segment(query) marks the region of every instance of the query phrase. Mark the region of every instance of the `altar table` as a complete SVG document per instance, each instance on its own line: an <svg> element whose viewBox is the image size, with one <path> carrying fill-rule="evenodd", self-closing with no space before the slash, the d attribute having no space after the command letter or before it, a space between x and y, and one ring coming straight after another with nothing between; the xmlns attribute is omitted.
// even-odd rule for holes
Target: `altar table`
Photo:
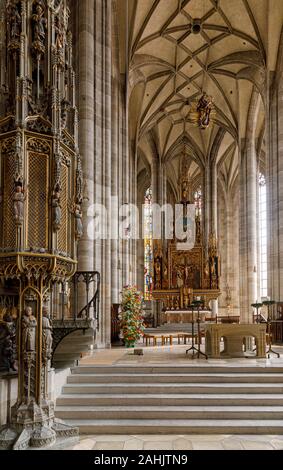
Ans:
<svg viewBox="0 0 283 470"><path fill-rule="evenodd" d="M232 357L244 357L243 346L244 338L251 337L255 337L256 347L256 354L258 358L266 358L266 324L205 324L205 345L206 353L209 357L216 358L220 358L220 344L221 338L223 338L225 347L223 354L226 354Z"/></svg>

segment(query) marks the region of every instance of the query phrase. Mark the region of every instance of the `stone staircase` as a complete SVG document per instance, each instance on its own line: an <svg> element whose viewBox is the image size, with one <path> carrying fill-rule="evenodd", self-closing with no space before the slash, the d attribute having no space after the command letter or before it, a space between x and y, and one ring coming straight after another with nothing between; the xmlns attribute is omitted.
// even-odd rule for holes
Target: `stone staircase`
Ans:
<svg viewBox="0 0 283 470"><path fill-rule="evenodd" d="M80 366L73 369L62 391L62 395L57 399L56 416L75 426L79 426L81 434L283 434L283 367L247 366L219 366L209 365L170 366L166 365L148 366L133 365L119 366Z"/></svg>
<svg viewBox="0 0 283 470"><path fill-rule="evenodd" d="M81 358L84 353L89 353L90 349L90 345L94 345L94 340L95 330L92 328L88 328L86 331L78 330L65 337L60 343L56 349L53 359L52 364L56 369L62 369L74 366Z"/></svg>

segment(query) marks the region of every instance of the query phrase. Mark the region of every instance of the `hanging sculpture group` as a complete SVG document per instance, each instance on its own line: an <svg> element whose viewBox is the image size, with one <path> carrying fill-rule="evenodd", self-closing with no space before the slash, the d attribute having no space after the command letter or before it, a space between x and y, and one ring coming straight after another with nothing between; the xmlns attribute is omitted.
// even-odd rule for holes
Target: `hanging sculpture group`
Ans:
<svg viewBox="0 0 283 470"><path fill-rule="evenodd" d="M213 103L213 98L205 93L204 92L198 102L194 103L190 112L189 113L188 120L197 126L201 129L207 129L211 123L213 115L215 114L215 109Z"/></svg>
<svg viewBox="0 0 283 470"><path fill-rule="evenodd" d="M78 127L78 116L75 101L75 77L72 65L72 37L68 28L69 14L66 0L6 0L5 19L1 24L2 44L6 44L0 52L0 126L1 202L0 207L2 222L0 229L0 275L2 284L8 291L11 284L18 294L17 354L19 385L17 403L12 407L11 422L0 434L0 448L23 449L29 447L41 447L53 445L58 437L77 439L79 430L66 425L54 417L54 405L48 398L48 374L52 349L52 328L49 307L49 297L53 286L66 281L75 274L77 262L77 243L83 233L81 205L83 183L81 161L77 143ZM15 365L15 358L10 350L9 366L12 370ZM6 350L10 347L11 334L6 340ZM7 330L8 317L1 323Z"/></svg>

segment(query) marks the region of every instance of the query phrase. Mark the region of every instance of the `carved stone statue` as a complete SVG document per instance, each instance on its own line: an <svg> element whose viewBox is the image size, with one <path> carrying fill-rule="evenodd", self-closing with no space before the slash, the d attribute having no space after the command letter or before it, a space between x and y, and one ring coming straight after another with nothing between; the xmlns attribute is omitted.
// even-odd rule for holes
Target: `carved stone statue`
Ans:
<svg viewBox="0 0 283 470"><path fill-rule="evenodd" d="M8 312L3 317L3 319L0 323L0 370L11 371L9 370L15 371L17 370L16 363L16 324L12 317Z"/></svg>
<svg viewBox="0 0 283 470"><path fill-rule="evenodd" d="M67 125L68 113L68 109L70 105L70 103L66 100L62 100L61 105L61 128L64 129L65 129Z"/></svg>
<svg viewBox="0 0 283 470"><path fill-rule="evenodd" d="M12 4L11 2L8 8L8 20L10 24L10 36L11 40L18 40L20 36L21 30L21 24L22 22L20 13L18 8L19 8L18 4L13 2Z"/></svg>
<svg viewBox="0 0 283 470"><path fill-rule="evenodd" d="M177 268L177 287L180 288L184 286L183 272L182 272L181 268Z"/></svg>
<svg viewBox="0 0 283 470"><path fill-rule="evenodd" d="M191 275L192 267L188 265L186 265L184 270L185 278L185 287L192 287L191 282Z"/></svg>
<svg viewBox="0 0 283 470"><path fill-rule="evenodd" d="M63 48L64 42L64 26L58 16L56 16L55 19L55 35L56 39L55 40L56 48L59 50Z"/></svg>
<svg viewBox="0 0 283 470"><path fill-rule="evenodd" d="M47 21L44 17L44 7L41 1L42 0L37 0L37 1L34 8L34 14L32 15L32 19L34 24L33 35L34 41L38 41L42 43L44 43L46 34L46 27Z"/></svg>
<svg viewBox="0 0 283 470"><path fill-rule="evenodd" d="M198 215L195 220L196 226L196 242L197 244L201 243L201 220L199 215Z"/></svg>
<svg viewBox="0 0 283 470"><path fill-rule="evenodd" d="M81 170L79 167L76 172L76 202L80 204L82 203L83 199L83 175ZM79 156L78 158L80 158Z"/></svg>
<svg viewBox="0 0 283 470"><path fill-rule="evenodd" d="M76 239L80 239L82 237L83 233L83 229L82 214L81 208L79 204L76 204L75 207L74 211L75 223L75 231Z"/></svg>
<svg viewBox="0 0 283 470"><path fill-rule="evenodd" d="M52 334L52 327L50 323L49 314L47 307L43 307L42 312L43 315L42 320L42 355L43 361L44 363L51 359L52 355L52 341L53 343Z"/></svg>
<svg viewBox="0 0 283 470"><path fill-rule="evenodd" d="M184 180L182 183L182 201L185 202L189 201L189 184L187 180Z"/></svg>
<svg viewBox="0 0 283 470"><path fill-rule="evenodd" d="M52 198L52 202L53 222L53 226L55 230L59 230L59 229L61 225L61 220L62 214L60 200L60 192L59 187L56 187L53 193Z"/></svg>
<svg viewBox="0 0 283 470"><path fill-rule="evenodd" d="M185 287L183 290L184 300L184 307L187 308L188 308L191 303L191 299L192 291L191 289Z"/></svg>
<svg viewBox="0 0 283 470"><path fill-rule="evenodd" d="M24 312L24 314L22 318L22 347L24 352L35 352L36 348L36 333L37 321L35 317L33 316L32 309L31 307L27 307Z"/></svg>
<svg viewBox="0 0 283 470"><path fill-rule="evenodd" d="M209 262L208 260L205 264L204 271L205 278L208 279L210 275L210 271Z"/></svg>
<svg viewBox="0 0 283 470"><path fill-rule="evenodd" d="M24 217L24 207L25 197L23 188L21 183L16 183L16 185L15 192L13 197L14 207L14 212L15 220L17 225L21 225L23 223Z"/></svg>
<svg viewBox="0 0 283 470"><path fill-rule="evenodd" d="M164 263L163 274L163 288L168 288L168 268L166 263Z"/></svg>
<svg viewBox="0 0 283 470"><path fill-rule="evenodd" d="M212 98L205 93L204 93L200 99L197 108L197 110L199 114L199 126L203 129L207 128L209 126L210 122L210 116L212 109Z"/></svg>
<svg viewBox="0 0 283 470"><path fill-rule="evenodd" d="M161 261L159 257L157 257L155 261L155 288L157 289L161 289Z"/></svg>

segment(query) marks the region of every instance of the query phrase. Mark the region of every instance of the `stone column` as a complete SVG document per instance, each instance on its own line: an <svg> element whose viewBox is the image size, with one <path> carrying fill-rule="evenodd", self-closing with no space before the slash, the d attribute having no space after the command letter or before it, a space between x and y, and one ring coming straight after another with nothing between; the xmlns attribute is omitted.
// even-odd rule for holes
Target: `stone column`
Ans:
<svg viewBox="0 0 283 470"><path fill-rule="evenodd" d="M210 230L215 233L217 239L218 237L218 230L217 207L217 168L216 161L214 160L211 165L211 202L210 225ZM218 299L216 299L211 301L212 307L212 312L214 317L218 316L219 304Z"/></svg>
<svg viewBox="0 0 283 470"><path fill-rule="evenodd" d="M113 234L113 239L111 242L111 291L112 303L120 303L119 273L119 232L118 234L119 226L119 170L118 166L119 154L120 127L119 114L119 107L121 106L120 97L120 86L119 65L118 60L119 56L118 43L118 35L117 26L114 20L114 16L113 14L112 23L113 57L112 74L112 83L111 87L112 91L112 132L111 136L112 152L112 173L111 186L112 200L111 217ZM115 5L113 2L113 9Z"/></svg>
<svg viewBox="0 0 283 470"><path fill-rule="evenodd" d="M139 216L136 212L132 214L131 231L131 238L129 242L130 254L130 281L132 285L136 285L137 275L136 277L137 261L137 245L138 241L136 237L138 233L139 223ZM135 150L130 155L130 189L130 199L131 203L135 206L137 205L137 155Z"/></svg>
<svg viewBox="0 0 283 470"><path fill-rule="evenodd" d="M81 0L76 2L79 40L79 52L77 58L79 74L78 78L79 94L79 144L83 162L83 170L86 183L88 200L84 204L83 212L85 232L79 248L79 270L98 270L101 274L100 330L97 335L97 346L110 346L111 322L111 249L110 229L111 213L111 174L112 170L111 147L112 134L111 129L111 69L112 65L111 48L111 0ZM106 230L96 239L92 240L87 230L99 212L89 208L94 204L101 204L107 212L108 218L100 215L100 227L104 222ZM116 174L116 170L114 165L114 179Z"/></svg>
<svg viewBox="0 0 283 470"><path fill-rule="evenodd" d="M79 114L80 118L79 127L79 146L82 157L83 170L87 192L87 196L88 200L85 199L83 206L83 214L84 234L79 244L78 257L78 270L83 271L95 271L94 256L94 243L88 235L88 227L92 220L91 216L88 215L89 207L94 204L94 114L95 110L94 91L94 2L91 0L80 0L80 6L76 5L76 9L78 17L78 48L79 52L78 59L78 80Z"/></svg>
<svg viewBox="0 0 283 470"><path fill-rule="evenodd" d="M140 216L139 223L140 240L138 241L137 252L137 271L136 269L137 283L138 289L143 292L144 292L144 249L143 226L143 219L144 215L143 210L144 200L142 196L143 196L143 191L140 191L138 201L138 208Z"/></svg>
<svg viewBox="0 0 283 470"><path fill-rule="evenodd" d="M211 165L211 218L210 216L211 222L211 231L214 231L217 238L218 227L217 216L217 166L215 161Z"/></svg>
<svg viewBox="0 0 283 470"><path fill-rule="evenodd" d="M120 115L121 129L121 152L119 162L119 178L120 198L120 202L122 205L130 203L130 194L129 190L130 184L130 150L134 144L133 142L129 142L128 135L128 127L127 118L128 120L126 105L127 107L127 99L124 97L127 96L126 83L126 76L125 78L125 87L121 91L123 97L121 101L122 104L119 111ZM120 240L121 277L123 286L130 284L130 267L129 244L128 240Z"/></svg>
<svg viewBox="0 0 283 470"><path fill-rule="evenodd" d="M152 162L151 169L151 180L152 196L152 200L153 204L155 204L159 202L159 182L158 178L159 174L159 169L158 162L159 161L155 160Z"/></svg>
<svg viewBox="0 0 283 470"><path fill-rule="evenodd" d="M73 35L75 41L74 48L77 52L75 57L76 61L77 78L77 98L79 113L78 140L82 162L85 190L84 198L82 206L83 222L83 235L78 245L78 271L96 271L94 259L94 241L88 232L93 220L91 213L91 208L94 203L94 167L93 163L94 149L94 114L95 108L94 91L94 3L90 0L82 0L79 8L77 0L72 3L72 14L74 34ZM78 293L78 302L76 314L84 308L87 302L85 286L80 282ZM91 288L89 293L90 297L95 294Z"/></svg>
<svg viewBox="0 0 283 470"><path fill-rule="evenodd" d="M267 133L268 151L269 155L267 167L267 192L268 214L268 294L273 300L282 301L283 297L283 84L282 80L283 62L283 31L282 31L279 48L277 68L270 92L270 105L267 111L267 117L266 119L269 124L267 128Z"/></svg>
<svg viewBox="0 0 283 470"><path fill-rule="evenodd" d="M209 162L207 162L204 172L204 240L206 249L206 251L208 246L209 236L211 228L210 220L211 208L211 196L210 198L211 190L211 174Z"/></svg>
<svg viewBox="0 0 283 470"><path fill-rule="evenodd" d="M257 271L259 267L257 260L257 191L258 178L257 163L255 141L255 134L260 101L259 93L254 90L251 99L247 125L246 138L243 142L240 169L240 190L241 194L240 213L240 275L241 281L240 294L241 320L248 323L252 321L252 309L251 304L257 300Z"/></svg>
<svg viewBox="0 0 283 470"><path fill-rule="evenodd" d="M110 234L111 210L111 173L112 169L111 150L111 69L112 62L111 49L111 0L97 0L91 2L94 7L95 28L94 43L95 70L93 83L95 100L94 111L94 162L93 160L95 186L94 190L95 202L101 204L106 209L108 217L106 230L102 238L95 240L95 264L96 268L101 274L100 330L97 335L97 345L103 347L110 347L111 343L111 245Z"/></svg>

